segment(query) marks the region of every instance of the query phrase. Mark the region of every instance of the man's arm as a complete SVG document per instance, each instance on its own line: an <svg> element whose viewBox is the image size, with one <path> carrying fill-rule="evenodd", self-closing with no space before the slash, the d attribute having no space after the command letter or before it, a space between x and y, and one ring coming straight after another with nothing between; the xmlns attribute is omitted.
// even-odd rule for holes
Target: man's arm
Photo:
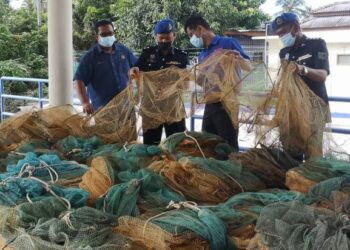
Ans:
<svg viewBox="0 0 350 250"><path fill-rule="evenodd" d="M83 81L81 80L76 80L75 83L76 90L80 101L83 107L83 111L88 114L92 114L94 111L93 107L89 100L86 89L86 87Z"/></svg>
<svg viewBox="0 0 350 250"><path fill-rule="evenodd" d="M304 73L305 75L304 76L313 81L317 82L318 83L324 83L328 75L328 73L326 70L322 69L314 69L307 67L306 66L297 64L296 71L294 72L298 74L302 74ZM305 74L305 72L304 67L306 67L306 69L307 73Z"/></svg>

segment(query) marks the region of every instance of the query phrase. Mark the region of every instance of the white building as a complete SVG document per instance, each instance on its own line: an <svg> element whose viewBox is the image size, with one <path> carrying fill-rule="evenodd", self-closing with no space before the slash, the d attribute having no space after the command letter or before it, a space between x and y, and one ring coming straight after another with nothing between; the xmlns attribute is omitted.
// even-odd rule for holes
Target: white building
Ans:
<svg viewBox="0 0 350 250"><path fill-rule="evenodd" d="M324 39L326 41L329 53L329 60L331 73L327 80L326 84L329 97L330 96L337 96L350 97L350 85L349 81L350 73L350 1L331 4L317 9L312 12L312 16L306 20L302 22L301 26L304 34L309 37L320 38ZM280 64L279 52L282 47L282 44L277 36L266 36L267 54L267 64L273 75L277 70ZM255 37L255 39L265 39L265 37Z"/></svg>

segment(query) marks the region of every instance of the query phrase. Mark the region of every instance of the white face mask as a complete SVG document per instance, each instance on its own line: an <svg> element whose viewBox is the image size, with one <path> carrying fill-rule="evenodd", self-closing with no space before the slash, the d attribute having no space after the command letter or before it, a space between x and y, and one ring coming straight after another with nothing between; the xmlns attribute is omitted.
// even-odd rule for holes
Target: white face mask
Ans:
<svg viewBox="0 0 350 250"><path fill-rule="evenodd" d="M280 38L280 39L285 47L290 47L294 45L295 43L296 37L293 37L292 33L290 32L286 34L281 37Z"/></svg>
<svg viewBox="0 0 350 250"><path fill-rule="evenodd" d="M100 35L98 42L101 46L106 47L112 47L114 43L116 40L114 36L102 37Z"/></svg>
<svg viewBox="0 0 350 250"><path fill-rule="evenodd" d="M196 47L199 48L203 48L204 44L202 37L197 37L194 33L190 39L191 44Z"/></svg>

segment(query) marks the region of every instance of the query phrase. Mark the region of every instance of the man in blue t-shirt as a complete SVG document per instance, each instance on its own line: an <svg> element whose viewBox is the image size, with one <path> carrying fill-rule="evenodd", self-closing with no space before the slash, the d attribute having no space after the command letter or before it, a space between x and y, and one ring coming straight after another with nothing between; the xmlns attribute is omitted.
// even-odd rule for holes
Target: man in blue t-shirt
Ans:
<svg viewBox="0 0 350 250"><path fill-rule="evenodd" d="M78 95L83 107L84 112L90 114L107 104L110 100L124 89L126 88L128 81L128 70L136 63L136 58L129 49L116 41L114 33L114 26L109 20L101 20L96 23L95 30L97 35L96 39L98 43L84 55L75 74L74 79Z"/></svg>
<svg viewBox="0 0 350 250"><path fill-rule="evenodd" d="M190 39L191 44L198 48L204 48L202 52L199 55L199 63L201 63L211 54L217 50L221 49L232 50L234 54L247 60L251 59L243 50L238 41L232 38L219 36L214 33L205 19L198 15L193 15L186 21L185 30ZM218 135L224 139L238 151L239 148L238 143L238 129L236 130L231 122L230 118L223 106L221 102L216 103L206 104L203 119L202 130L208 132Z"/></svg>

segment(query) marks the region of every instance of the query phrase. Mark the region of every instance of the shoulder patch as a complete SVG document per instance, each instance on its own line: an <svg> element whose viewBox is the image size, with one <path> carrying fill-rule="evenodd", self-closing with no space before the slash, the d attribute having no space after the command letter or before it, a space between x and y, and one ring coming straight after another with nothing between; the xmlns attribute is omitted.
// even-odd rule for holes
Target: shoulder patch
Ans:
<svg viewBox="0 0 350 250"><path fill-rule="evenodd" d="M321 60L326 60L327 58L327 53L325 52L318 52L317 54L317 58Z"/></svg>

